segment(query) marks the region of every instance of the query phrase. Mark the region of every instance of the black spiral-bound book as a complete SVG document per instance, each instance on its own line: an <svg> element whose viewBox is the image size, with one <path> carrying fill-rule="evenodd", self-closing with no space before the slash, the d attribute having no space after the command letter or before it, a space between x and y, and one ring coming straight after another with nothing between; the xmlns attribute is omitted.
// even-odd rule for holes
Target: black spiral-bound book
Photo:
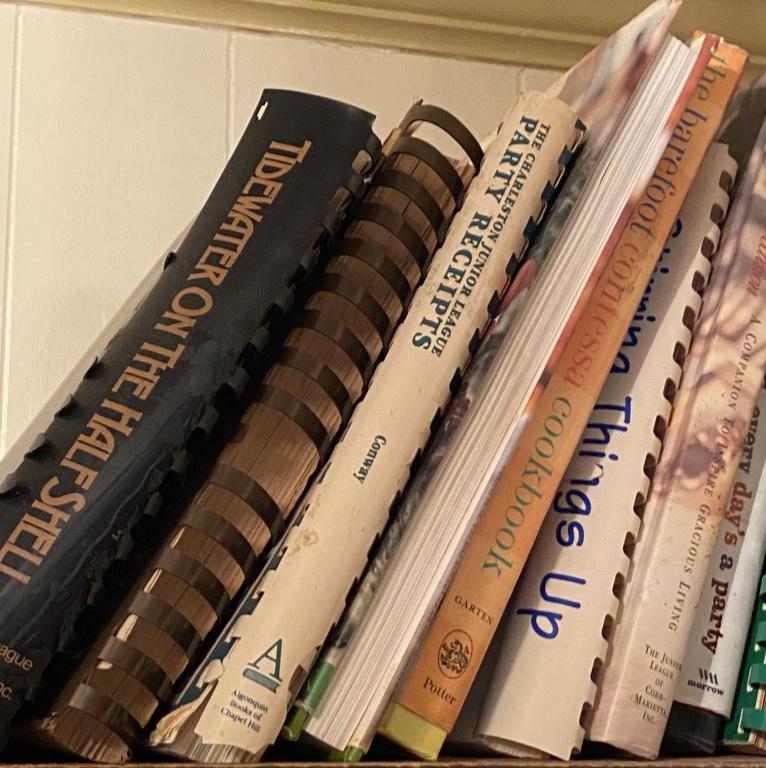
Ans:
<svg viewBox="0 0 766 768"><path fill-rule="evenodd" d="M57 675L81 654L94 635L81 629L88 608L106 597L113 605L125 595L110 593L111 576L134 549L136 527L163 513L219 417L220 403L238 399L256 366L253 361L270 349L274 327L293 304L296 290L316 264L326 242L336 234L349 208L363 195L366 174L376 161L380 146L371 129L373 115L343 103L298 92L267 90L205 205L184 240L126 324L118 331L5 486L0 502L0 643L14 652L17 663L3 665L0 674L0 744L18 707L34 697L47 667Z"/></svg>

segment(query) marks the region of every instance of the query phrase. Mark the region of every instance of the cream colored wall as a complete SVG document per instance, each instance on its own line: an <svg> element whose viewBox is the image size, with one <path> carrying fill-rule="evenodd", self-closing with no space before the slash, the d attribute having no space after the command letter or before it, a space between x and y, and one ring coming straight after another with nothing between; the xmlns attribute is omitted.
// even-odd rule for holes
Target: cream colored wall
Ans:
<svg viewBox="0 0 766 768"><path fill-rule="evenodd" d="M0 454L6 451L147 270L200 207L241 132L262 88L271 86L310 90L359 104L377 114L376 129L381 136L394 125L412 100L419 96L456 112L480 137L491 130L520 88L545 88L557 73L316 42L307 40L20 5L0 4L0 250L4 257L0 278L2 332L0 338Z"/></svg>

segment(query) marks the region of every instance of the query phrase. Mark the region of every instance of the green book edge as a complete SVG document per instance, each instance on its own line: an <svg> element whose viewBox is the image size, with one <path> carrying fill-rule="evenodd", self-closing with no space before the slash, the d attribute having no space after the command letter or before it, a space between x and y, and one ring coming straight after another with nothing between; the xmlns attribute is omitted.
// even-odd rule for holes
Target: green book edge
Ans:
<svg viewBox="0 0 766 768"><path fill-rule="evenodd" d="M282 736L286 739L292 741L298 741L308 721L319 705L330 684L335 672L335 665L320 660L312 671L305 688L305 696L297 701L282 729Z"/></svg>
<svg viewBox="0 0 766 768"><path fill-rule="evenodd" d="M766 576L762 576L754 606L748 634L746 650L741 667L731 719L723 726L722 739L725 744L737 745L749 743L750 730L762 718L766 718L766 712L756 709L758 688L750 685L750 670L766 662L766 637L764 631L766 627L766 605L764 601L766 582Z"/></svg>

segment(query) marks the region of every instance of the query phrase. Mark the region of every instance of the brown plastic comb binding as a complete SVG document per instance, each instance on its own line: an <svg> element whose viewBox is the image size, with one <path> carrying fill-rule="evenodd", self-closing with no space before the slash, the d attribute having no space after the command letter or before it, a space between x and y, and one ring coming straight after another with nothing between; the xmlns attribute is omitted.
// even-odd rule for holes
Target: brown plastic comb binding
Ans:
<svg viewBox="0 0 766 768"><path fill-rule="evenodd" d="M160 705L168 701L174 686L244 583L254 577L262 563L261 555L272 544L348 418L408 306L483 156L480 146L462 123L440 108L416 103L386 142L383 159L364 198L355 211L277 359L266 374L257 396L244 414L237 436L224 448L213 469L146 572L45 717L30 724L25 733L40 743L92 760L118 762L131 759L131 744L137 741ZM412 134L422 122L436 126L460 146L470 162L455 165L432 144Z"/></svg>

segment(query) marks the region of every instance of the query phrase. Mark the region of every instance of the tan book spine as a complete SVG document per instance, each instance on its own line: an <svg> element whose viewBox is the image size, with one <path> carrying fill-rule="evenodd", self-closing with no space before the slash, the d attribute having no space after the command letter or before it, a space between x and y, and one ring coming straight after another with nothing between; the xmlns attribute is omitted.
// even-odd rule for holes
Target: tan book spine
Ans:
<svg viewBox="0 0 766 768"><path fill-rule="evenodd" d="M747 57L738 49L730 47L731 66L717 70L717 60L692 76L702 78L684 107L653 177L635 207L555 365L540 385L541 393L506 466L498 478L430 628L381 723L380 732L423 757L434 757L456 720L561 479L609 371L640 298L737 83Z"/></svg>
<svg viewBox="0 0 766 768"><path fill-rule="evenodd" d="M56 700L47 716L29 725L26 733L40 742L94 760L124 762L161 703L168 703L175 685L241 588L257 573L265 550L274 542L314 473L321 466L387 347L431 261L481 159L481 147L460 122L440 108L416 103L386 144L383 165L373 170L370 155L360 173L376 172L342 237L333 244L332 254L285 341L277 360L267 371L232 440L224 448L210 472L132 592ZM473 163L459 170L434 146L411 134L427 121L453 137ZM338 201L351 197L350 191L341 188Z"/></svg>
<svg viewBox="0 0 766 768"><path fill-rule="evenodd" d="M608 632L620 605L613 588L626 578L630 561L627 548L639 531L640 509L648 496L651 474L660 456L662 434L671 416L672 402L683 372L680 363L692 341L691 329L702 307L701 292L711 273L711 261L720 233L717 223L728 208L727 190L737 170L724 145L714 144L707 154L645 290L625 338L542 527L502 625L499 654L482 700L474 737L499 752L531 748L566 760L582 746L584 731L580 718L596 697L592 671L607 655ZM541 685L541 669L548 683ZM550 695L554 683L558 695Z"/></svg>

